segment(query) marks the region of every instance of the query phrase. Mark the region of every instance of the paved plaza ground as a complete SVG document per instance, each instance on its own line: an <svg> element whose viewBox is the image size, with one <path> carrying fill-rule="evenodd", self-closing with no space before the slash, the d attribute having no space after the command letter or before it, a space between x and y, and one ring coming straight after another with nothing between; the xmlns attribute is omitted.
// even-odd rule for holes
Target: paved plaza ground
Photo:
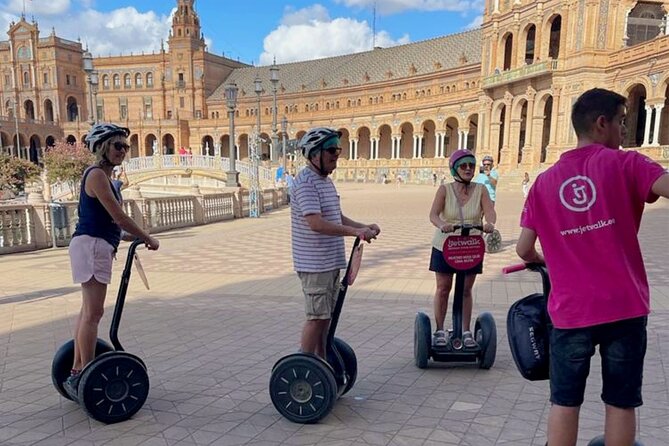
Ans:
<svg viewBox="0 0 669 446"><path fill-rule="evenodd" d="M243 219L160 234L161 248L158 252L140 252L152 289L147 291L135 275L119 336L128 351L140 355L148 366L152 386L146 405L132 420L109 426L88 419L79 407L56 394L50 379L51 360L58 346L71 337L81 298L78 286L72 285L66 248L0 257L0 445L181 445L426 445L544 445L549 383L523 381L512 362L505 333L506 310L513 301L539 289L538 277L529 271L502 277L501 267L518 261L514 251L522 198L520 192L502 192L498 200L499 226L505 240L503 252L489 255L475 288L475 313L488 309L496 316L499 337L497 360L492 370L439 365L419 371L413 363L413 326L416 310L430 310L435 281L427 267L432 229L427 217L435 189L429 186L343 184L339 185L345 214L360 221L379 223L383 232L378 240L366 247L360 276L349 292L338 334L355 349L359 362L358 382L327 417L318 425L296 425L279 416L269 400L268 385L271 367L281 356L296 351L303 315L303 299L290 257L289 209L282 209L257 219ZM647 206L641 237L651 285L654 311L650 321L644 389L645 404L640 411L640 437L647 446L669 445L669 229L669 203ZM599 369L596 355L582 416L579 445L603 430L603 408L599 399ZM116 263L101 335L106 338L122 262ZM119 260L125 257L127 245L119 251Z"/></svg>

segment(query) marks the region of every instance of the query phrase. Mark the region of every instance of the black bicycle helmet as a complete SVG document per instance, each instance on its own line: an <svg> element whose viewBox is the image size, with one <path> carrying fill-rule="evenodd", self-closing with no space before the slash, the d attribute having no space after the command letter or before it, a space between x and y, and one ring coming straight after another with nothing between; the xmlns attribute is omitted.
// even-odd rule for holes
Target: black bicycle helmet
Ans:
<svg viewBox="0 0 669 446"><path fill-rule="evenodd" d="M85 137L84 142L91 152L95 154L101 143L113 136L120 135L127 138L130 134L130 130L127 128L108 123L100 123L93 126Z"/></svg>

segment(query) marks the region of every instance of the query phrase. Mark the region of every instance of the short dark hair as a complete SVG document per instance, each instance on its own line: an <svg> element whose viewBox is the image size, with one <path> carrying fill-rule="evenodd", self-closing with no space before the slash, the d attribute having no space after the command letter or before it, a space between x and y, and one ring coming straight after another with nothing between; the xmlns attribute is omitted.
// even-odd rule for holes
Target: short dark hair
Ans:
<svg viewBox="0 0 669 446"><path fill-rule="evenodd" d="M599 116L604 116L609 122L612 121L619 111L620 106L626 106L626 98L618 93L605 89L595 88L585 92L580 96L572 107L571 120L575 131L578 136L587 135L590 131L594 122L598 119Z"/></svg>

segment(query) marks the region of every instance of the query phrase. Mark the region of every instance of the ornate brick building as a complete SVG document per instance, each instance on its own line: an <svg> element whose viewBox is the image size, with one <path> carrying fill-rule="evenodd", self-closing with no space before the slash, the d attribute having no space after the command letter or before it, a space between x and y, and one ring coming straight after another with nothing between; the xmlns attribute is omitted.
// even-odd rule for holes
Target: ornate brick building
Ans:
<svg viewBox="0 0 669 446"><path fill-rule="evenodd" d="M312 61L277 65L279 81L277 85L278 121L287 118L287 138L297 139L310 127L320 125L340 128L346 148L340 171L349 179L372 180L384 173L403 173L406 178L425 176L445 164L445 158L458 147L468 147L480 154L492 154L503 170L535 170L555 161L561 152L576 143L569 119L571 105L582 92L595 86L613 89L629 98L627 146L643 150L657 160L669 160L669 40L667 22L668 0L487 0L481 29L410 44ZM240 88L235 116L237 157L248 158L250 136L260 115L262 137L268 142L272 135L273 94L269 67L253 67L207 52L193 0L178 0L167 47L154 54L94 58L93 63L100 84L92 92L82 65L82 44L55 37L40 38L37 25L23 20L9 28L9 41L0 42L2 80L0 132L3 150L13 150L16 138L13 102L21 103L18 113L20 147L32 147L33 158L55 138L81 139L94 118L130 126L133 157L176 152L179 147L191 147L193 152L228 157L231 149L224 88L232 81ZM277 153L265 141L262 154L277 159ZM259 96L255 93L254 80L261 79L263 89Z"/></svg>

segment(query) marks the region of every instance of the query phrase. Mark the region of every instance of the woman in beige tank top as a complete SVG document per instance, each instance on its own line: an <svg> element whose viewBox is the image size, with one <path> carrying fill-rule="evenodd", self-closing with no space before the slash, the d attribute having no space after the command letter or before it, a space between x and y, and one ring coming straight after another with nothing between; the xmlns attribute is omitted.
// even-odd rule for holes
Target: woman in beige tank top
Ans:
<svg viewBox="0 0 669 446"><path fill-rule="evenodd" d="M472 183L477 165L474 155L467 149L455 151L450 157L450 169L455 181L441 186L437 190L430 212L430 221L436 228L432 243L430 270L436 273L436 292L434 298L434 305L436 328L433 338L433 345L438 346L447 345L448 341L444 326L448 305L449 296L453 281L453 276L456 271L445 262L442 251L444 242L453 230L453 226L463 224L481 225L485 218L484 232L492 232L496 221L494 205L486 189L482 184ZM477 274L482 273L482 264L466 272L463 307L463 342L466 347L476 347L476 342L471 332L471 317L473 304L472 290Z"/></svg>

